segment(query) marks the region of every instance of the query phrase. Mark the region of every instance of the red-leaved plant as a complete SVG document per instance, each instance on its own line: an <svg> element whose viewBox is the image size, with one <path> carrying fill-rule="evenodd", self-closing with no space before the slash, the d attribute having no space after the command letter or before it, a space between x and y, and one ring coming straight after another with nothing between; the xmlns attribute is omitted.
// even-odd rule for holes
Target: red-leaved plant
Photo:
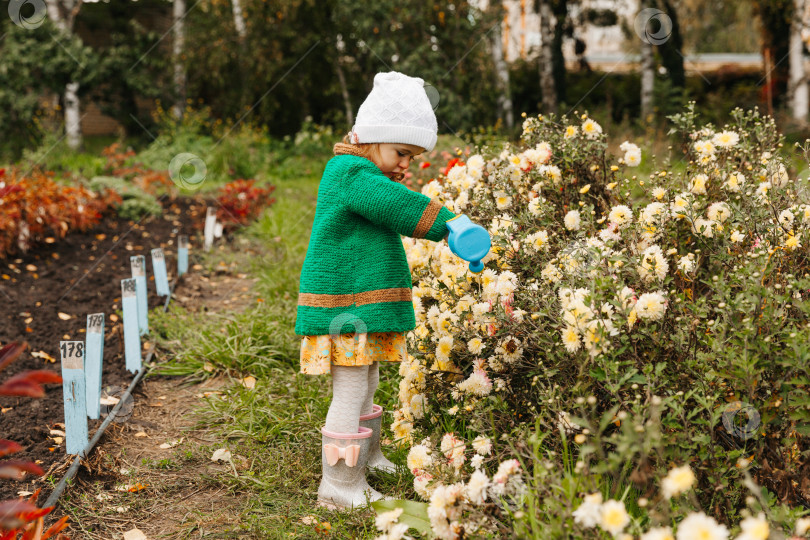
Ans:
<svg viewBox="0 0 810 540"><path fill-rule="evenodd" d="M271 198L270 194L274 191L275 185L264 188L255 186L255 180L238 179L221 187L217 197L220 207L217 212L217 219L226 227L242 226L247 224L258 216L262 209L275 202L275 198Z"/></svg>
<svg viewBox="0 0 810 540"><path fill-rule="evenodd" d="M68 537L59 533L67 527L67 517L63 517L44 532L44 516L52 511L54 507L38 508L35 503L40 490L38 490L27 500L23 499L0 501L0 540L42 540L50 538L61 539ZM0 395L41 398L45 394L42 384L61 383L62 379L57 373L46 370L29 370L15 375L0 384ZM1 460L0 465L0 479L22 480L27 473L43 476L43 470L35 463L18 460ZM21 343L11 342L0 349L0 372L17 359L27 346L26 342ZM0 458L21 451L22 446L12 441L0 439Z"/></svg>

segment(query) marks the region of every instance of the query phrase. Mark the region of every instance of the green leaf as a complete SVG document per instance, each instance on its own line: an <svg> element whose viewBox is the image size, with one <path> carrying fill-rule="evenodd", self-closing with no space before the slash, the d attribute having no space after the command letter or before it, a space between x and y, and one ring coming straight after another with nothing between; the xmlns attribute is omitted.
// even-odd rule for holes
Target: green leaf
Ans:
<svg viewBox="0 0 810 540"><path fill-rule="evenodd" d="M427 512L428 505L425 503L407 500L381 500L370 503L371 505L378 514L400 508L404 509L399 518L399 522L407 524L422 534L432 537L432 532Z"/></svg>

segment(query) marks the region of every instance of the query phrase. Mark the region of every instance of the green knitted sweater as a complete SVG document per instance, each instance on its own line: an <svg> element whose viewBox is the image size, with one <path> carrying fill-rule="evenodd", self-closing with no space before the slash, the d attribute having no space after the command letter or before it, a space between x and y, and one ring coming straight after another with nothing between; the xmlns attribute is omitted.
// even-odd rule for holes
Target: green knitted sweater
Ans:
<svg viewBox="0 0 810 540"><path fill-rule="evenodd" d="M329 159L320 182L312 231L301 273L295 330L296 335L314 335L373 332L408 331L415 328L415 316L412 298L412 278L400 235L439 241L446 237L449 232L445 222L457 216L438 201L391 180L369 159L352 155L339 155Z"/></svg>

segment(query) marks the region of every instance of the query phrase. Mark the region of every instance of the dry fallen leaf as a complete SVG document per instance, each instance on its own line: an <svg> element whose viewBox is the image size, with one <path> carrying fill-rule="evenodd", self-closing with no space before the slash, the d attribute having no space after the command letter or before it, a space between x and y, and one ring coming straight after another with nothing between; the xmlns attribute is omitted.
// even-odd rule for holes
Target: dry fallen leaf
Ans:
<svg viewBox="0 0 810 540"><path fill-rule="evenodd" d="M57 436L65 437L66 435L66 433L65 432L61 430L51 429L49 432L50 435Z"/></svg>
<svg viewBox="0 0 810 540"><path fill-rule="evenodd" d="M12 410L14 408L10 407L6 408L4 407L0 407L0 413L4 414L7 412Z"/></svg>
<svg viewBox="0 0 810 540"><path fill-rule="evenodd" d="M62 320L69 320L73 318L73 316L72 315L61 312L58 312L58 317Z"/></svg>
<svg viewBox="0 0 810 540"><path fill-rule="evenodd" d="M55 238L51 237L46 237L44 241L46 242L44 243L50 244L54 243L56 241Z"/></svg>
<svg viewBox="0 0 810 540"><path fill-rule="evenodd" d="M224 448L220 448L213 452L211 459L213 461L231 461L231 455L230 451Z"/></svg>
<svg viewBox="0 0 810 540"><path fill-rule="evenodd" d="M102 233L103 234L98 234L94 237L98 240L101 241L105 239L106 237L106 235Z"/></svg>
<svg viewBox="0 0 810 540"><path fill-rule="evenodd" d="M314 525L318 523L318 519L317 517L312 515L309 515L302 518L301 522L306 525Z"/></svg>
<svg viewBox="0 0 810 540"><path fill-rule="evenodd" d="M25 325L26 324L30 324L33 320L33 318L31 317L29 317L24 320Z"/></svg>
<svg viewBox="0 0 810 540"><path fill-rule="evenodd" d="M120 400L120 399L114 396L106 396L99 399L101 405L109 406L113 406L117 404Z"/></svg>
<svg viewBox="0 0 810 540"><path fill-rule="evenodd" d="M62 438L64 437L53 437L54 444L61 445L64 439Z"/></svg>
<svg viewBox="0 0 810 540"><path fill-rule="evenodd" d="M181 438L182 439L172 441L165 443L161 444L159 447L162 449L166 449L171 448L181 443L183 439Z"/></svg>
<svg viewBox="0 0 810 540"><path fill-rule="evenodd" d="M37 267L35 265L31 264L27 264L25 268L26 268L26 270L30 272L34 272L37 271Z"/></svg>
<svg viewBox="0 0 810 540"><path fill-rule="evenodd" d="M40 358L46 361L51 363L55 363L56 359L43 351L39 351L37 352L32 352L31 355L32 356L36 358Z"/></svg>
<svg viewBox="0 0 810 540"><path fill-rule="evenodd" d="M243 378L241 382L245 387L249 389L253 389L255 386L256 381L255 377L251 376L246 376L248 377Z"/></svg>
<svg viewBox="0 0 810 540"><path fill-rule="evenodd" d="M119 317L115 314L111 314L110 316L109 314L109 319L113 322L117 322L119 319Z"/></svg>
<svg viewBox="0 0 810 540"><path fill-rule="evenodd" d="M33 493L28 491L18 491L17 495L20 497L27 497L33 495Z"/></svg>
<svg viewBox="0 0 810 540"><path fill-rule="evenodd" d="M147 437L147 435L144 431L140 431L133 436L138 437Z"/></svg>
<svg viewBox="0 0 810 540"><path fill-rule="evenodd" d="M125 540L148 540L146 535L143 532L136 528L128 531L124 533L123 538ZM123 511L119 507L119 512Z"/></svg>
<svg viewBox="0 0 810 540"><path fill-rule="evenodd" d="M131 486L126 490L129 492L137 492L144 489L149 485L147 484L143 484L139 482L136 482L136 484L132 486Z"/></svg>

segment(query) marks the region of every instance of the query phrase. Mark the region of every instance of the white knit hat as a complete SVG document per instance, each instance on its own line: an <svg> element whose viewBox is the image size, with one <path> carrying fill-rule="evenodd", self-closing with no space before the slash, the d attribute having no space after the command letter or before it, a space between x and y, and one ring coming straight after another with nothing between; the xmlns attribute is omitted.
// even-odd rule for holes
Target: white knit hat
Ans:
<svg viewBox="0 0 810 540"><path fill-rule="evenodd" d="M437 121L424 87L423 79L392 71L375 74L373 88L358 110L356 121L350 134L352 143L404 143L419 146L430 152L434 147L437 139Z"/></svg>

